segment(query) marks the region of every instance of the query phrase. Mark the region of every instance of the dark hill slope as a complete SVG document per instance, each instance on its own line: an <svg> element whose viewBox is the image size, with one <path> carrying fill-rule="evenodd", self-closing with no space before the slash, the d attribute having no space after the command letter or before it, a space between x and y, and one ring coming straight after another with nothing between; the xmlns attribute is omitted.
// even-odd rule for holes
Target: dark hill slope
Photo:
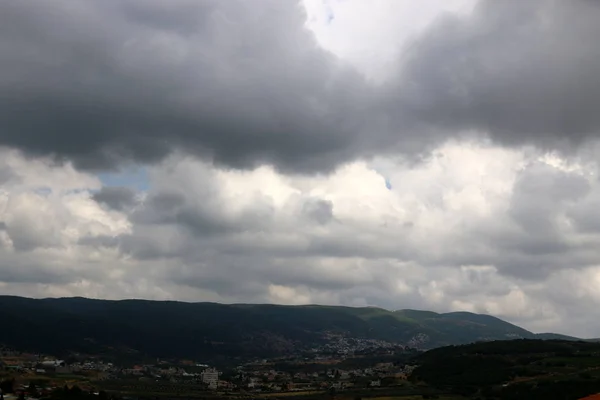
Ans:
<svg viewBox="0 0 600 400"><path fill-rule="evenodd" d="M467 395L471 398L500 399L504 400L541 399L574 400L582 398L587 395L600 392L600 343L580 341L550 340L534 340L525 339L519 340L486 342L466 345L437 348L420 355L413 361L419 365L410 378L416 382L423 382L431 386L457 394Z"/></svg>
<svg viewBox="0 0 600 400"><path fill-rule="evenodd" d="M104 352L134 352L150 356L167 357L209 358L217 356L267 356L288 354L296 350L312 348L328 341L329 334L336 333L347 337L376 339L428 348L449 344L458 344L476 341L536 336L528 331L493 317L466 313L441 314L407 310L394 312L372 307L359 308L310 305L304 306L198 303L136 300L111 301L80 298L40 299L0 296L0 343L17 348L59 354L75 351L97 354Z"/></svg>

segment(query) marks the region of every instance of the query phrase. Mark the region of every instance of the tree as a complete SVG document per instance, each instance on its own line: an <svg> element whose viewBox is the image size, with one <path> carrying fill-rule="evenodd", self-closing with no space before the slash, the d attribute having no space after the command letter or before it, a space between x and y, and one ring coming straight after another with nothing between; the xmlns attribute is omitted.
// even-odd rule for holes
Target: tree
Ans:
<svg viewBox="0 0 600 400"><path fill-rule="evenodd" d="M10 379L4 380L0 382L0 389L4 395L5 394L13 393L13 390L15 379L14 378Z"/></svg>
<svg viewBox="0 0 600 400"><path fill-rule="evenodd" d="M74 384L68 392L68 394L70 397L74 397L76 398L81 396L82 395L82 391L80 387Z"/></svg>
<svg viewBox="0 0 600 400"><path fill-rule="evenodd" d="M335 387L331 387L329 391L329 396L330 394L331 399L334 399L336 395L336 391Z"/></svg>
<svg viewBox="0 0 600 400"><path fill-rule="evenodd" d="M32 382L31 382L28 387L27 391L31 397L39 397L38 391L36 385Z"/></svg>

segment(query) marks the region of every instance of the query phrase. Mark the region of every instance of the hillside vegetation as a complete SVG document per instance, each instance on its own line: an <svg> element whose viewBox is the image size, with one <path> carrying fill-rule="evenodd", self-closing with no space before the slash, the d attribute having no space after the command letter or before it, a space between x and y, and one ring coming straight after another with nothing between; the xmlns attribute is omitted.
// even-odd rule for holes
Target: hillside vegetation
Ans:
<svg viewBox="0 0 600 400"><path fill-rule="evenodd" d="M560 400L579 399L587 395L600 392L600 343L579 341L549 340L511 340L439 348L423 353L415 360L419 365L411 377L412 381L424 383L434 388L468 396L472 398L513 400L530 399Z"/></svg>
<svg viewBox="0 0 600 400"><path fill-rule="evenodd" d="M378 339L425 349L454 344L470 343L476 341L536 337L533 333L494 317L467 313L438 314L433 312L409 310L391 311L373 307L357 308L309 305L304 306L198 303L135 300L113 301L80 298L32 299L0 295L0 317L3 325L0 331L0 343L17 348L59 354L73 351L90 353L115 352L127 352L157 357L184 357L200 359L221 356L257 357L289 354L323 344L334 334L357 338Z"/></svg>

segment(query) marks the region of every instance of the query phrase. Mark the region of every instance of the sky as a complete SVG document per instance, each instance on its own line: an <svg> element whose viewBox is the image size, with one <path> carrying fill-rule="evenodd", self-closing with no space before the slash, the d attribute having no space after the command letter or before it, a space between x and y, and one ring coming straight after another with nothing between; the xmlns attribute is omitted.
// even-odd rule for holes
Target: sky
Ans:
<svg viewBox="0 0 600 400"><path fill-rule="evenodd" d="M600 187L598 164L600 157L600 50L592 38L600 36L600 4L586 0L539 0L503 2L488 0L169 0L55 0L51 2L0 2L0 293L36 297L82 296L111 299L136 298L199 301L367 306L489 313L537 332L552 331L584 337L600 337Z"/></svg>

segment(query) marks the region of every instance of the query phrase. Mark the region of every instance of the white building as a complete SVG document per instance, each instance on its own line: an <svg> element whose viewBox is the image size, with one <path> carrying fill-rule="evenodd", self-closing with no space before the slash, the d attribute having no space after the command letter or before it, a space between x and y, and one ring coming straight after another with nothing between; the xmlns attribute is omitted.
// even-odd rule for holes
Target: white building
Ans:
<svg viewBox="0 0 600 400"><path fill-rule="evenodd" d="M248 383L247 386L249 388L255 388L260 385L260 380L257 378L250 378Z"/></svg>
<svg viewBox="0 0 600 400"><path fill-rule="evenodd" d="M207 384L209 389L217 389L218 387L219 377L220 373L214 368L208 368L202 372L201 377L203 383Z"/></svg>
<svg viewBox="0 0 600 400"><path fill-rule="evenodd" d="M373 387L380 387L381 385L381 381L379 380L373 380L370 382L370 386Z"/></svg>
<svg viewBox="0 0 600 400"><path fill-rule="evenodd" d="M65 366L65 362L62 360L46 360L39 363L44 367L54 367Z"/></svg>

